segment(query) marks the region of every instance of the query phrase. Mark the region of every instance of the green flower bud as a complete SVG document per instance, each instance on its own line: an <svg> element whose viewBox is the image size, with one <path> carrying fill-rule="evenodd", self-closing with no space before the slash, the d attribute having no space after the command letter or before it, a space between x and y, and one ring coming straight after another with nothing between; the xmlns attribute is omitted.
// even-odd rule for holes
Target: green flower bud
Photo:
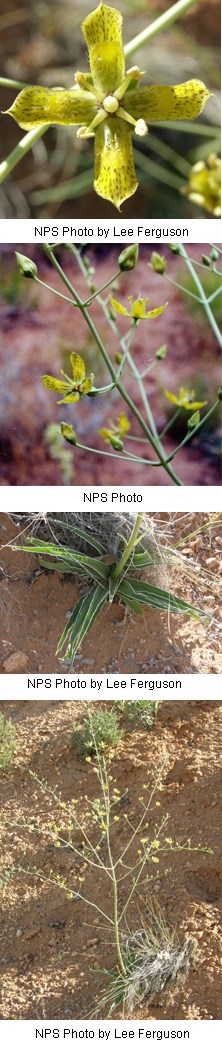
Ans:
<svg viewBox="0 0 222 1049"><path fill-rule="evenodd" d="M181 254L181 250L179 245L177 244L169 243L168 246L169 250L173 253L179 255Z"/></svg>
<svg viewBox="0 0 222 1049"><path fill-rule="evenodd" d="M210 257L213 262L215 262L217 261L219 257L219 253L216 248L213 248L211 252L211 253Z"/></svg>
<svg viewBox="0 0 222 1049"><path fill-rule="evenodd" d="M72 425L67 424L62 422L60 427L61 433L65 440L73 445L77 445L77 436Z"/></svg>
<svg viewBox="0 0 222 1049"><path fill-rule="evenodd" d="M167 344L166 344L162 346L156 351L156 359L159 360L163 359L166 357L167 353Z"/></svg>
<svg viewBox="0 0 222 1049"><path fill-rule="evenodd" d="M120 438L115 435L110 433L109 438L110 442L114 449L118 451L122 451L124 448L123 442L120 439Z"/></svg>
<svg viewBox="0 0 222 1049"><path fill-rule="evenodd" d="M211 265L211 260L208 256L204 255L202 255L202 262L206 267L210 267Z"/></svg>
<svg viewBox="0 0 222 1049"><path fill-rule="evenodd" d="M154 251L153 253L152 251L151 257L150 268L151 268L157 273L163 274L165 272L166 266L166 262L165 258Z"/></svg>
<svg viewBox="0 0 222 1049"><path fill-rule="evenodd" d="M35 278L37 274L37 267L35 263L30 259L24 255L17 252L15 252L17 264L19 270L25 277L30 278Z"/></svg>
<svg viewBox="0 0 222 1049"><path fill-rule="evenodd" d="M195 412L194 412L191 417L190 416L187 426L188 424L188 429L192 429L191 430L197 426L200 421L200 414L199 410Z"/></svg>
<svg viewBox="0 0 222 1049"><path fill-rule="evenodd" d="M222 386L219 386L218 390L217 391L217 395L219 400L221 401L222 399Z"/></svg>
<svg viewBox="0 0 222 1049"><path fill-rule="evenodd" d="M120 354L122 353L116 352L115 357L115 361L117 364L121 364L122 360L122 356L124 355Z"/></svg>
<svg viewBox="0 0 222 1049"><path fill-rule="evenodd" d="M120 270L122 271L126 270L127 271L134 269L138 261L139 251L138 245L134 244L134 245L129 246L123 250L120 254L118 258L118 262Z"/></svg>

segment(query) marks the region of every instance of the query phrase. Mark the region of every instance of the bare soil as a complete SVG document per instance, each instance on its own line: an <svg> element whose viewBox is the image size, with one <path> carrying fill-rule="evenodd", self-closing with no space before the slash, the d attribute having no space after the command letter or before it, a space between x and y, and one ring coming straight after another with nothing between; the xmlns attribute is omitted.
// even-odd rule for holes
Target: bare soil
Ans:
<svg viewBox="0 0 222 1049"><path fill-rule="evenodd" d="M93 909L78 899L67 899L63 889L28 873L27 868L37 867L47 877L62 876L73 891L81 891L111 916L112 899L105 876L86 869L84 885L78 881L83 866L68 845L58 850L41 827L48 819L61 823L61 812L57 803L43 792L30 775L31 770L69 803L73 795L77 798L79 816L89 829L85 794L91 802L100 795L93 762L88 764L79 761L70 741L73 717L84 713L86 705L74 702L10 702L0 703L0 711L11 719L16 729L18 746L11 765L1 776L1 811L0 815L2 900L1 909L1 975L2 1001L0 1015L2 1019L18 1019L82 1018L92 1013L97 995L105 985L105 978L96 970L115 965L114 949ZM131 907L128 917L131 929L138 929L141 919L147 922L147 907L150 900L158 900L167 923L176 930L182 944L188 934L197 944L186 982L156 999L150 1007L138 1007L133 1019L221 1019L221 928L222 908L221 843L221 786L222 703L218 702L173 702L162 703L154 728L149 732L137 728L130 732L123 719L125 731L122 742L113 749L110 767L114 785L122 792L128 787L127 807L117 806L119 821L113 824L112 843L114 852L125 845L127 838L127 824L124 812L135 827L141 808L140 796L144 796L144 783L150 788L155 779L165 751L167 757L162 776L162 790L151 801L147 834L154 836L156 823L169 814L166 834L181 846L190 838L192 849L159 854L159 865L148 867L137 903ZM64 832L67 825L66 809L62 813ZM24 873L12 871L12 865L23 867ZM29 821L32 825L32 833L26 828Z"/></svg>
<svg viewBox="0 0 222 1049"><path fill-rule="evenodd" d="M120 604L107 605L103 614L95 623L86 637L76 658L74 670L83 674L108 672L173 674L180 673L220 673L222 668L221 646L220 642L222 553L221 518L217 523L216 531L210 528L188 541L187 536L201 526L210 522L210 514L165 514L154 514L156 527L160 529L161 541L172 544L184 537L184 555L187 568L183 574L168 566L155 572L155 583L209 612L209 619L206 626L200 621L184 616L174 616L151 609L144 609L142 617L126 616L124 609ZM0 559L2 570L0 621L0 673L4 673L7 660L11 655L19 653L26 657L26 666L14 665L14 672L71 673L73 668L54 654L67 618L80 594L80 589L74 577L62 576L55 572L40 572L37 559L11 549L7 544L20 534L7 514L0 514Z"/></svg>

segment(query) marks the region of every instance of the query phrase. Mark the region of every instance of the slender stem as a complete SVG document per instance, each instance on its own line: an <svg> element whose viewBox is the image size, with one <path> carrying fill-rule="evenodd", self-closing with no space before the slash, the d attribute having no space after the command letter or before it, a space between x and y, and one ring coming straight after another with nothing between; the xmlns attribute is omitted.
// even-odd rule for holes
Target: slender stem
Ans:
<svg viewBox="0 0 222 1049"><path fill-rule="evenodd" d="M211 249L215 249L217 251L222 255L222 249L217 245L211 243L210 245Z"/></svg>
<svg viewBox="0 0 222 1049"><path fill-rule="evenodd" d="M132 552L134 548L135 544L143 518L143 513L141 512L137 514L135 523L129 540L125 547L125 548L121 557L111 572L111 576L112 580L117 580L120 576L124 568L126 563L129 559Z"/></svg>
<svg viewBox="0 0 222 1049"><path fill-rule="evenodd" d="M76 307L76 305L72 299L65 295L64 295L56 289L49 285L38 277L36 275L34 278L36 282L57 296L68 302L74 307Z"/></svg>
<svg viewBox="0 0 222 1049"><path fill-rule="evenodd" d="M113 277L109 279L106 283L93 293L87 300L83 302L83 305L86 306L90 305L94 298L98 296L98 294L100 294L108 287L113 284L113 282L121 275L121 271L119 268L118 270L114 275Z"/></svg>
<svg viewBox="0 0 222 1049"><path fill-rule="evenodd" d="M221 285L217 290L210 295L207 300L208 302L209 303L210 303L216 298L218 294L221 294Z"/></svg>
<svg viewBox="0 0 222 1049"><path fill-rule="evenodd" d="M46 253L51 260L54 267L60 275L62 280L70 292L79 307L86 322L94 338L96 343L114 383L121 396L132 412L156 453L159 457L161 464L166 471L175 483L179 486L183 484L168 463L166 465L166 459L164 455L160 450L155 439L144 420L136 406L118 378L112 363L107 353L103 342L87 310L79 296L61 267L49 245L45 243L44 248Z"/></svg>
<svg viewBox="0 0 222 1049"><path fill-rule="evenodd" d="M113 860L110 842L110 830L109 823L110 811L110 807L109 802L106 807L106 830L107 848L112 877L113 885L113 907L114 923L115 933L116 947L120 970L122 976L126 978L126 970L124 964L120 945L119 930L118 903L118 891L117 882Z"/></svg>
<svg viewBox="0 0 222 1049"><path fill-rule="evenodd" d="M180 254L183 258L190 273L193 279L197 289L199 293L200 299L206 314L211 327L216 337L219 344L220 348L222 348L222 334L220 330L210 306L206 297L200 280L198 275L195 270L184 245L185 244L179 243L180 250Z"/></svg>
<svg viewBox="0 0 222 1049"><path fill-rule="evenodd" d="M47 129L48 125L44 125L28 132L7 157L0 165L0 185L4 180L15 167L23 157L35 144L44 134Z"/></svg>
<svg viewBox="0 0 222 1049"><path fill-rule="evenodd" d="M136 36L133 40L128 43L124 49L125 55L127 57L132 54L159 33L163 30L169 28L175 21L195 4L197 0L179 0L176 4L161 15L153 22Z"/></svg>
<svg viewBox="0 0 222 1049"><path fill-rule="evenodd" d="M21 90L28 87L28 86L32 86L26 83L15 80L2 77L0 77L0 86L8 88L13 88L11 89L17 88Z"/></svg>
<svg viewBox="0 0 222 1049"><path fill-rule="evenodd" d="M166 424L160 435L161 441L165 435L171 427L175 422L179 415L181 411L181 408L179 407L168 422Z"/></svg>
<svg viewBox="0 0 222 1049"><path fill-rule="evenodd" d="M190 290L181 285L177 282L171 277L167 274L165 272L164 277L165 279L179 290L196 300L199 304L201 302L200 297L191 292L190 291Z"/></svg>
<svg viewBox="0 0 222 1049"><path fill-rule="evenodd" d="M137 456L132 453L122 455L118 453L110 452L106 451L102 449L92 448L94 447L84 445L76 441L76 447L82 450L98 455L102 455L114 459L118 459L130 462L137 462L143 465L147 465L152 466L159 467L162 465L159 461L153 460L148 460L144 458ZM130 440L134 440L133 435ZM146 439L144 437L144 442Z"/></svg>

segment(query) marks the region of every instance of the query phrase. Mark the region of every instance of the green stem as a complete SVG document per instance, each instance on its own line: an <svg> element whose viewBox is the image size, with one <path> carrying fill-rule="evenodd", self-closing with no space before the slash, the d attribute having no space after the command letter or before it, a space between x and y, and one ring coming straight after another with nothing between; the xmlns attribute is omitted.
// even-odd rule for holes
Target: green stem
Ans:
<svg viewBox="0 0 222 1049"><path fill-rule="evenodd" d="M145 434L158 457L163 467L177 486L182 486L182 483L178 477L166 460L165 456L160 451L156 441L136 406L118 378L114 368L106 351L105 347L89 314L81 299L73 287L53 253L49 245L45 243L44 248L46 253L51 260L52 264L59 274L63 282L70 292L78 306L85 320L87 325L93 336L103 359L111 376L116 388L125 402L128 406Z"/></svg>
<svg viewBox="0 0 222 1049"><path fill-rule="evenodd" d="M108 855L113 886L113 912L115 935L117 955L121 974L124 979L126 976L126 972L124 964L120 945L119 930L118 903L118 888L110 841L110 803L109 782L106 770L101 763L97 749L96 748L97 759L99 767L99 777L103 793L106 815L106 829L105 831Z"/></svg>
<svg viewBox="0 0 222 1049"><path fill-rule="evenodd" d="M0 165L0 185L4 180L26 154L44 134L47 129L48 125L44 125L28 132L7 157Z"/></svg>
<svg viewBox="0 0 222 1049"><path fill-rule="evenodd" d="M160 435L160 439L162 440L165 435L169 430L173 424L174 424L179 415L181 411L181 408L178 408L171 418L166 424Z"/></svg>
<svg viewBox="0 0 222 1049"><path fill-rule="evenodd" d="M182 286L176 281L168 275L165 272L164 277L165 279L179 290L196 300L199 304L201 302L200 298L183 286Z"/></svg>
<svg viewBox="0 0 222 1049"><path fill-rule="evenodd" d="M221 285L217 290L210 295L207 300L208 302L209 303L210 303L216 298L218 294L221 294Z"/></svg>
<svg viewBox="0 0 222 1049"><path fill-rule="evenodd" d="M82 444L77 441L75 446L81 450L96 454L97 456L101 455L115 459L119 459L130 462L137 462L143 465L147 465L151 466L160 467L162 464L158 461L150 460L137 456L130 452L123 455L116 452L115 453L106 451L102 449L99 449L88 446ZM134 440L133 435L130 440ZM144 442L146 439L144 437Z"/></svg>
<svg viewBox="0 0 222 1049"><path fill-rule="evenodd" d="M93 293L87 300L83 302L83 305L86 306L90 305L94 298L101 294L106 288L113 284L113 282L121 275L121 271L119 268L118 270L114 275L113 277L109 279L106 283Z"/></svg>
<svg viewBox="0 0 222 1049"><path fill-rule="evenodd" d="M15 80L2 77L0 77L0 86L8 88L13 88L11 89L17 88L20 90L24 89L32 85L29 85L26 83Z"/></svg>
<svg viewBox="0 0 222 1049"><path fill-rule="evenodd" d="M111 576L112 580L118 580L124 568L126 563L129 559L132 552L134 548L135 544L143 518L143 513L141 512L137 514L135 523L129 540L125 547L125 548L121 557L111 572Z"/></svg>
<svg viewBox="0 0 222 1049"><path fill-rule="evenodd" d="M216 337L219 344L220 348L222 348L222 334L218 326L215 318L204 292L201 282L187 253L183 243L179 243L180 250L180 254L183 258L190 273L193 279L200 296L200 300L202 304L206 314L211 327Z"/></svg>
<svg viewBox="0 0 222 1049"><path fill-rule="evenodd" d="M152 39L160 32L170 27L175 21L195 4L197 0L179 0L176 4L161 15L152 23L142 31L131 41L124 47L124 52L127 57L143 46L148 41Z"/></svg>

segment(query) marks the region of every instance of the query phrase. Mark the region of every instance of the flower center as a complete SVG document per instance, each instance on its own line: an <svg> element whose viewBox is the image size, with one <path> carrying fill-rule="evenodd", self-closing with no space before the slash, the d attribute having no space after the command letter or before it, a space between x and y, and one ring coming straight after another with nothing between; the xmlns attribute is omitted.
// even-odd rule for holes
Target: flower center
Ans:
<svg viewBox="0 0 222 1049"><path fill-rule="evenodd" d="M111 114L116 113L119 107L119 103L117 99L114 95L108 95L103 101L103 108L107 113Z"/></svg>

